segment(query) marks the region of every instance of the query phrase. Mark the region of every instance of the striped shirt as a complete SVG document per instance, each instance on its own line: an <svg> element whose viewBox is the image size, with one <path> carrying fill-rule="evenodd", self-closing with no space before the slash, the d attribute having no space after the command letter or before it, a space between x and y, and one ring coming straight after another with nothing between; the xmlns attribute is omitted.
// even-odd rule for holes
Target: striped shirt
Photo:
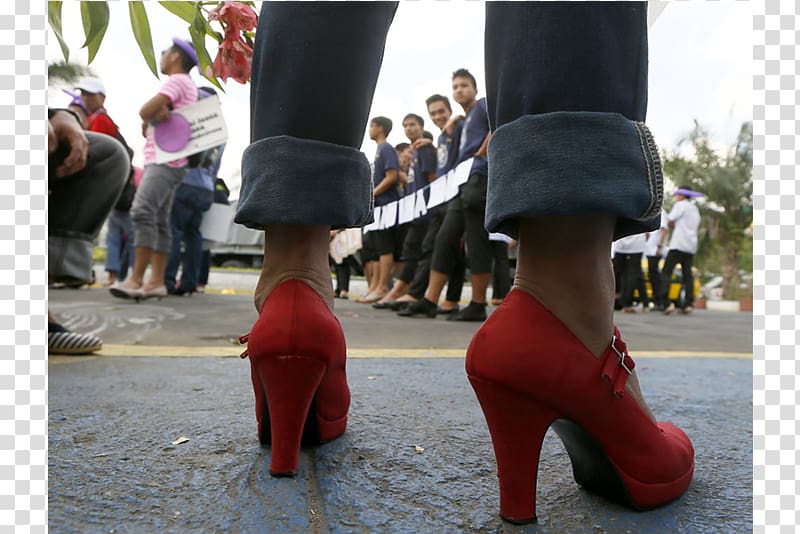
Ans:
<svg viewBox="0 0 800 534"><path fill-rule="evenodd" d="M175 74L170 76L164 84L159 90L159 94L166 96L171 102L174 110L190 105L198 101L197 89L189 74ZM146 140L144 150L144 165L155 163L155 152L154 129L151 125L146 132ZM169 165L178 167L186 165L188 161L187 157L168 162Z"/></svg>

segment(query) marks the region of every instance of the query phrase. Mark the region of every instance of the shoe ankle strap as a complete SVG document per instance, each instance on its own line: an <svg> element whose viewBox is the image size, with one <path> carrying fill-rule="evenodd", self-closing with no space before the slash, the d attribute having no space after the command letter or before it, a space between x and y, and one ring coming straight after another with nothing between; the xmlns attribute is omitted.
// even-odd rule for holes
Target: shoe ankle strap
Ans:
<svg viewBox="0 0 800 534"><path fill-rule="evenodd" d="M615 326L610 346L604 355L602 361L602 369L601 378L607 381L613 383L613 394L621 399L624 395L624 390L627 379L632 374L635 367L635 362L630 356L625 342L621 338L618 328Z"/></svg>

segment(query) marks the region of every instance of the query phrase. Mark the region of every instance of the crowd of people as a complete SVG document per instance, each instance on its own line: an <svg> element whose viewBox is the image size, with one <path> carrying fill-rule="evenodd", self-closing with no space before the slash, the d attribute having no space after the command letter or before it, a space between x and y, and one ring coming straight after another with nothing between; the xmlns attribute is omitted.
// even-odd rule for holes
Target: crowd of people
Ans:
<svg viewBox="0 0 800 534"><path fill-rule="evenodd" d="M161 53L160 70L168 77L157 93L144 104L140 111L144 143L144 169L132 165L133 151L105 108L106 90L102 80L92 77L82 79L69 94L72 99L64 110L52 110L51 121L56 117L57 133L65 129L62 111L70 113L81 131L68 130L71 137L56 136L49 155L51 170L73 153L78 134L82 132L90 147L96 144L121 147L129 160L127 166L101 169L109 176L94 176L99 170L93 164L81 169L106 185L107 196L114 201L110 206L99 204L91 213L91 222L84 230L80 250L80 265L71 276L79 283L92 282L92 245L107 218L105 269L107 273L106 284L115 297L139 300L202 292L208 280L210 252L200 230L203 216L214 202L228 203L227 188L216 175L220 166L224 145L164 163L156 163L155 125L168 120L171 112L217 93L212 87L196 87L188 72L199 63L192 43L173 37L171 45ZM71 354L92 352L102 348L102 341L96 336L66 331L50 314L49 351L55 354ZM68 181L60 177L51 187L51 206L60 202L59 192ZM59 241L53 239L60 230L50 217L50 255L53 260ZM51 282L64 281L57 265L51 262ZM77 256L79 248L72 244L69 252ZM76 126L67 119L68 127ZM121 187L113 187L118 181Z"/></svg>
<svg viewBox="0 0 800 534"><path fill-rule="evenodd" d="M440 132L435 145L432 134L426 130L424 117L409 112L402 120L403 132L408 141L391 146L386 140L393 128L393 120L382 116L371 118L368 137L378 145L372 168L374 205L381 206L411 196L464 161L473 159L469 178L456 197L412 221L380 230L367 231L355 229L331 231L331 253L337 278L336 298L348 298L350 274L358 265L353 255L359 254L367 282L367 291L355 300L378 309L396 311L398 316L434 318L443 314L451 321L482 321L486 320L487 292L490 283L493 289L491 304L498 306L511 288L509 249L517 244L504 234L489 234L484 227L487 176L486 151L490 137L485 98L478 99L477 81L467 69L460 69L452 74L452 97L465 114L454 114L447 96L435 94L426 99L428 115ZM697 249L697 232L700 220L699 211L691 199L700 195L686 186L675 190L675 206L669 214L662 210L660 230L626 236L612 243L612 254L616 291L616 307L627 313L637 313L636 303L640 304L642 312L657 311L669 314L676 310L676 304L670 297L673 271L677 264L681 264L683 295L680 311L685 314L693 312L694 286L691 260ZM472 297L467 307L459 308L467 267L471 273ZM647 258L651 292L647 291L641 264L643 257ZM672 228L672 239L668 246L666 240ZM441 302L441 292L447 289L445 300Z"/></svg>

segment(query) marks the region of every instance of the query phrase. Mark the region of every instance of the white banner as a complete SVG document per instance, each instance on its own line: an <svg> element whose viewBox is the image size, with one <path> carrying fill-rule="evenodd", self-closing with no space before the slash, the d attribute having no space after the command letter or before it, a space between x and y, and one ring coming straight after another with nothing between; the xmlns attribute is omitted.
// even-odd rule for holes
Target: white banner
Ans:
<svg viewBox="0 0 800 534"><path fill-rule="evenodd" d="M155 142L155 163L164 163L185 157L225 143L228 139L228 135L218 96L212 95L193 104L170 112L183 116L188 122L191 129L191 133L187 144L181 149L175 152L166 152ZM147 129L153 129L152 124Z"/></svg>
<svg viewBox="0 0 800 534"><path fill-rule="evenodd" d="M394 202L374 208L374 222L364 227L363 231L364 235L370 231L387 229L399 224L405 224L426 215L429 210L446 202L458 195L460 186L468 181L473 159L470 158L424 187L417 191L415 195L408 195ZM503 234L492 233L489 240L510 242L511 238Z"/></svg>

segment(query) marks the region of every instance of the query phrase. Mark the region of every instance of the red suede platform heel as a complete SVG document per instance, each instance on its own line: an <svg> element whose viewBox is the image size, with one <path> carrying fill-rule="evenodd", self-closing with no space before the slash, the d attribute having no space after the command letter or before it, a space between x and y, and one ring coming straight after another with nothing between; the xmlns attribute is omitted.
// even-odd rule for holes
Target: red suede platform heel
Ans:
<svg viewBox="0 0 800 534"><path fill-rule="evenodd" d="M532 296L520 290L512 290L501 305L475 334L467 352L466 370L488 423L497 461L500 490L500 516L513 523L536 522L535 502L537 471L542 440L551 425L564 443L571 460L575 480L587 489L617 502L639 510L654 508L678 498L687 488L693 475L694 453L690 440L680 429L669 423L654 424L631 396L625 394L625 382L635 366L616 327L610 346L600 360L596 358L562 322Z"/></svg>
<svg viewBox="0 0 800 534"><path fill-rule="evenodd" d="M345 432L350 398L345 369L346 351L345 341L340 324L316 292L300 280L290 279L282 283L272 291L263 305L259 316L250 333L239 339L248 345L242 357L250 357L252 382L254 388L259 437L262 444L272 444L270 471L273 476L293 476L297 470L301 443L323 443L334 439Z"/></svg>

